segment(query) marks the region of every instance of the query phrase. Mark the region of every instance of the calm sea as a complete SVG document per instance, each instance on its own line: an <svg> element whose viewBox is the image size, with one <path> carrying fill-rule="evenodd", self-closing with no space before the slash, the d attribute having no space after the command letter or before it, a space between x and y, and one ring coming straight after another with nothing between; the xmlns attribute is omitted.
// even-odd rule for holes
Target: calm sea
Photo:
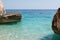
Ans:
<svg viewBox="0 0 60 40"><path fill-rule="evenodd" d="M0 25L0 40L60 40L60 39L59 35L54 34L54 32L52 30L51 26L53 17L56 12L56 10L5 10L8 12L21 12L22 16L22 18L21 22L15 23L11 24L13 23L8 24L4 24Z"/></svg>

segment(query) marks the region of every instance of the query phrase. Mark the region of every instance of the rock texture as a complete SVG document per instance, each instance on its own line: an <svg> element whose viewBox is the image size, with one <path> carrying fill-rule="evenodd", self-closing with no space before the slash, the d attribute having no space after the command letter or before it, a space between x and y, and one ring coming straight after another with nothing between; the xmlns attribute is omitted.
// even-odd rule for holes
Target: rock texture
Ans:
<svg viewBox="0 0 60 40"><path fill-rule="evenodd" d="M1 16L0 17L0 23L5 23L16 22L21 21L21 19L22 17L20 12L10 12L5 14Z"/></svg>
<svg viewBox="0 0 60 40"><path fill-rule="evenodd" d="M52 27L53 31L57 34L60 34L60 8L58 8L57 12L54 16L52 23Z"/></svg>

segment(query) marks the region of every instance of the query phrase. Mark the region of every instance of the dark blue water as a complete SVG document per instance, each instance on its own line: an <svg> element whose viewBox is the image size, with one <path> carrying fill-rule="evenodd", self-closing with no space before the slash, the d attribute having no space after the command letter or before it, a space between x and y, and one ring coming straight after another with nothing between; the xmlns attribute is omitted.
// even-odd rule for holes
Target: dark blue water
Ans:
<svg viewBox="0 0 60 40"><path fill-rule="evenodd" d="M5 10L8 12L21 12L22 16L22 18L21 22L19 22L16 24L9 24L11 25L8 24L0 25L0 40L60 40L60 36L56 34L54 34L54 32L52 30L51 26L53 17L56 12L56 10Z"/></svg>

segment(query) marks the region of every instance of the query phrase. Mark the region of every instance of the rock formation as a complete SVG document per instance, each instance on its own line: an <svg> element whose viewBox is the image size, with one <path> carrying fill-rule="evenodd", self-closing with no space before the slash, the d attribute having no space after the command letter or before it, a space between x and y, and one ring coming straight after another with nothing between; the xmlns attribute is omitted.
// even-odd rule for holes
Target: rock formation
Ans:
<svg viewBox="0 0 60 40"><path fill-rule="evenodd" d="M52 23L52 27L53 31L57 34L60 34L60 8L58 8L57 12L54 16Z"/></svg>
<svg viewBox="0 0 60 40"><path fill-rule="evenodd" d="M21 21L21 19L22 17L20 12L11 12L7 13L5 15L1 16L0 17L0 23L6 23L17 22Z"/></svg>
<svg viewBox="0 0 60 40"><path fill-rule="evenodd" d="M21 16L22 17L20 12L8 12L10 13L5 12L4 6L1 0L0 1L0 23L8 23L13 22L17 22L21 20Z"/></svg>

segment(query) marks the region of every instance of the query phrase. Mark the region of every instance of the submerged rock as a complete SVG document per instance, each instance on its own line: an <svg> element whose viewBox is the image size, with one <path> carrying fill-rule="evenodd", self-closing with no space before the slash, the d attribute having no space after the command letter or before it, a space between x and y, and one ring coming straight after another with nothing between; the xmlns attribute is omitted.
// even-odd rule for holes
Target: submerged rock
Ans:
<svg viewBox="0 0 60 40"><path fill-rule="evenodd" d="M52 27L53 31L57 34L60 34L60 8L58 8L57 12L54 16L52 23Z"/></svg>
<svg viewBox="0 0 60 40"><path fill-rule="evenodd" d="M17 12L9 12L11 13L7 13L1 16L0 17L0 23L5 23L16 22L21 21L21 16L22 18L21 13Z"/></svg>

